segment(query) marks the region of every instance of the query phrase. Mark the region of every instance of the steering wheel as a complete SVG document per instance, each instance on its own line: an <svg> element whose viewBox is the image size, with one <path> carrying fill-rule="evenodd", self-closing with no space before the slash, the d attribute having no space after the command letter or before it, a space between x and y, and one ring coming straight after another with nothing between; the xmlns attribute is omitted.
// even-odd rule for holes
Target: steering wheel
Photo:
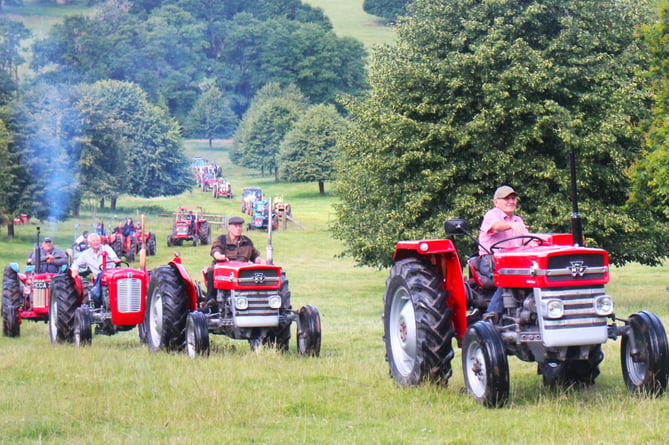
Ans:
<svg viewBox="0 0 669 445"><path fill-rule="evenodd" d="M490 246L490 251L492 252L496 250L500 250L505 248L507 248L501 245L512 240L523 239L522 246L526 246L533 241L537 241L539 246L544 245L544 240L538 236L532 235L520 235L501 240L495 243Z"/></svg>
<svg viewBox="0 0 669 445"><path fill-rule="evenodd" d="M99 264L98 269L101 270L99 271L112 269L119 266L120 265L124 265L129 268L130 267L128 262L121 260L117 263L113 261L108 261L107 264L107 268L103 270L103 264Z"/></svg>

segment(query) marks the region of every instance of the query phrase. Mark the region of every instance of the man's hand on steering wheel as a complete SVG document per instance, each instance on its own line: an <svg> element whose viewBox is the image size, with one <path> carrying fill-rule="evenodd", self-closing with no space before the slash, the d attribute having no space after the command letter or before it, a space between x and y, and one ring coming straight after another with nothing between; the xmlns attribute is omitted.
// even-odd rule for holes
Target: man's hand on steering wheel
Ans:
<svg viewBox="0 0 669 445"><path fill-rule="evenodd" d="M501 245L513 240L523 239L522 245L525 246L529 245L532 242L536 241L538 246L544 245L544 240L538 236L532 235L519 235L513 237L507 238L499 241L490 246L490 251L492 252L496 250L500 250L508 247Z"/></svg>

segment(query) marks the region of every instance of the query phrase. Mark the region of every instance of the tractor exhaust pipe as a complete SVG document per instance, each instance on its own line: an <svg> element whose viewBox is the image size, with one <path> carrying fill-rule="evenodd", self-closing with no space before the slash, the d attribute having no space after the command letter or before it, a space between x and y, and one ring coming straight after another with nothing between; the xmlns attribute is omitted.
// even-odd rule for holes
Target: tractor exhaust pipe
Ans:
<svg viewBox="0 0 669 445"><path fill-rule="evenodd" d="M576 172L575 152L572 150L570 154L570 166L571 188L571 197L573 209L573 212L571 216L571 220L572 242L574 246L581 246L584 244L584 240L582 230L582 222L578 207L577 193Z"/></svg>
<svg viewBox="0 0 669 445"><path fill-rule="evenodd" d="M34 248L34 253L33 257L34 261L35 273L39 273L41 265L41 257L40 234L40 228L39 225L36 229L36 240Z"/></svg>
<svg viewBox="0 0 669 445"><path fill-rule="evenodd" d="M272 227L273 223L272 216L272 201L271 196L268 201L268 222L267 226L268 236L268 240L266 248L266 263L272 265L273 263L273 258L272 235Z"/></svg>

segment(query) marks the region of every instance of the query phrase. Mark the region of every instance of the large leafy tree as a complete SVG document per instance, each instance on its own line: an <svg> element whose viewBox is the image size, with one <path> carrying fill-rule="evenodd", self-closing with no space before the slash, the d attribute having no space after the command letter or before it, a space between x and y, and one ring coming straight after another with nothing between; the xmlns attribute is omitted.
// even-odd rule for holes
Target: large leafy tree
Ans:
<svg viewBox="0 0 669 445"><path fill-rule="evenodd" d="M325 182L334 179L334 165L336 154L336 145L338 137L344 132L347 122L332 105L319 104L311 107L296 122L280 144L279 157L279 164L281 168L281 178L291 182L318 182L320 195L325 195Z"/></svg>
<svg viewBox="0 0 669 445"><path fill-rule="evenodd" d="M238 121L237 117L231 108L231 100L224 95L222 91L213 85L207 85L188 115L185 124L186 131L190 136L206 138L209 142L209 147L212 148L212 139L231 136L235 129Z"/></svg>
<svg viewBox="0 0 669 445"><path fill-rule="evenodd" d="M363 10L370 14L390 20L396 20L398 17L407 13L407 7L411 2L411 0L363 0Z"/></svg>
<svg viewBox="0 0 669 445"><path fill-rule="evenodd" d="M634 186L632 196L632 205L644 208L669 218L669 49L666 44L669 37L669 1L663 0L658 4L658 15L656 21L644 27L643 36L648 45L651 61L650 67L647 76L656 95L653 111L653 119L648 129L644 156L633 168Z"/></svg>
<svg viewBox="0 0 669 445"><path fill-rule="evenodd" d="M484 212L491 206L491 194L498 185L509 184L521 191L523 215L533 231L568 231L571 211L568 162L570 152L577 153L580 202L588 244L606 247L617 265L631 260L654 265L669 252L666 225L654 220L652 214L625 207L631 185L627 171L640 154L641 138L636 126L648 116L650 96L636 74L646 67L645 53L634 36L634 29L650 17L645 3L631 0L504 0L492 1L458 0L416 0L411 18L399 28L399 41L395 46L382 48L374 57L370 82L373 89L364 99L347 103L355 128L340 141L343 157L339 187L342 202L337 206L338 220L334 228L335 236L344 240L349 251L360 263L379 266L389 265L396 240L443 236L440 229L446 217L466 217L475 228Z"/></svg>
<svg viewBox="0 0 669 445"><path fill-rule="evenodd" d="M298 89L293 85L283 88L274 83L270 83L260 90L241 122L234 135L231 157L232 161L243 166L260 170L264 175L265 171L274 171L276 180L278 180L277 160L281 142L297 120L308 108L307 101Z"/></svg>

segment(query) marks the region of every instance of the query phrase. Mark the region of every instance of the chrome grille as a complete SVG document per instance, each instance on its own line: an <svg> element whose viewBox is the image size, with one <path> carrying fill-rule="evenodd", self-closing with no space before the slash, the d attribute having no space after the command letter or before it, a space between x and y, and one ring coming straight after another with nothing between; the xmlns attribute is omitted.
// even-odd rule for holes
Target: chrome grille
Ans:
<svg viewBox="0 0 669 445"><path fill-rule="evenodd" d="M275 269L249 269L240 271L239 280L239 286L251 286L255 287L260 286L276 286L280 280L280 276L278 276L278 271Z"/></svg>
<svg viewBox="0 0 669 445"><path fill-rule="evenodd" d="M543 324L545 329L581 328L606 326L607 321L607 317L596 315L594 307L594 302L595 298L601 295L605 295L604 287L597 287L595 288L583 288L553 289L555 290L545 289L540 291L540 297L542 302L552 299L558 299L562 300L564 307L564 316L559 319L555 319L543 318Z"/></svg>
<svg viewBox="0 0 669 445"><path fill-rule="evenodd" d="M126 278L124 279L119 279L117 283L117 297L118 311L122 313L135 313L141 311L142 283L141 279L135 278Z"/></svg>
<svg viewBox="0 0 669 445"><path fill-rule="evenodd" d="M256 293L250 294L240 292L235 294L237 296L246 298L248 302L248 308L244 310L237 310L235 314L239 317L250 316L259 316L276 315L279 310L269 308L268 304L268 300L271 295L276 295L276 293L264 293L260 294Z"/></svg>
<svg viewBox="0 0 669 445"><path fill-rule="evenodd" d="M32 296L33 302L33 308L43 308L48 306L48 302L49 288L47 283L43 283L46 285L45 287L33 288L33 292Z"/></svg>

